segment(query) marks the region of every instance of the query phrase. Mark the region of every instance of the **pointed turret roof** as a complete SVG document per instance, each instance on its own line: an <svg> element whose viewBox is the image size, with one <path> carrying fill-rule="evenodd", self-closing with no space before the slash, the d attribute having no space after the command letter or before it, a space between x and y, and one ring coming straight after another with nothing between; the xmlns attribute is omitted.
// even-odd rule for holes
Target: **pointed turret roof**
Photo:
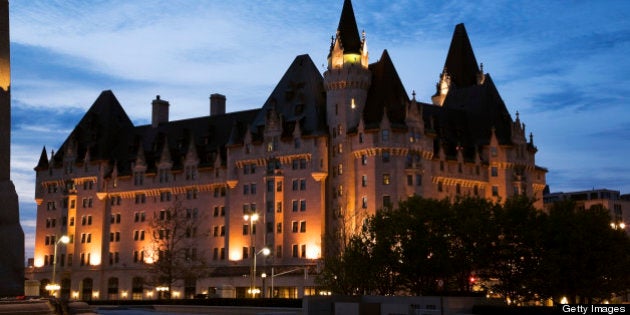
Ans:
<svg viewBox="0 0 630 315"><path fill-rule="evenodd" d="M479 68L467 33L464 24L460 22L455 28L444 67L451 78L451 81L456 88L462 88L477 84L477 76L479 72Z"/></svg>
<svg viewBox="0 0 630 315"><path fill-rule="evenodd" d="M338 40L340 40L345 53L355 53L360 54L362 45L354 13L352 4L350 0L345 0L342 11L337 30L338 32Z"/></svg>
<svg viewBox="0 0 630 315"><path fill-rule="evenodd" d="M41 153L39 161L37 165L34 169L36 170L34 171L39 171L48 169L49 165L48 158L45 146L44 146Z"/></svg>

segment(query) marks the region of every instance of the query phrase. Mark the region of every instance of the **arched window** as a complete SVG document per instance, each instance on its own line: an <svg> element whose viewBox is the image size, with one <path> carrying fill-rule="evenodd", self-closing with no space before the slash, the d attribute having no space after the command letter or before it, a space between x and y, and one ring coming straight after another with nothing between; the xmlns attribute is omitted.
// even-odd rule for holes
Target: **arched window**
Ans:
<svg viewBox="0 0 630 315"><path fill-rule="evenodd" d="M108 299L110 300L114 300L118 299L119 285L119 279L115 277L112 277L108 279Z"/></svg>
<svg viewBox="0 0 630 315"><path fill-rule="evenodd" d="M50 293L47 289L46 291L46 286L52 282L48 279L42 279L40 283L40 296L46 296Z"/></svg>
<svg viewBox="0 0 630 315"><path fill-rule="evenodd" d="M84 278L81 283L81 299L87 301L91 300L92 299L92 295L93 281L91 278Z"/></svg>
<svg viewBox="0 0 630 315"><path fill-rule="evenodd" d="M135 300L142 300L143 296L144 280L142 277L134 277L132 280L132 299Z"/></svg>
<svg viewBox="0 0 630 315"><path fill-rule="evenodd" d="M63 298L69 299L70 298L71 280L70 278L63 278L61 280L60 297Z"/></svg>

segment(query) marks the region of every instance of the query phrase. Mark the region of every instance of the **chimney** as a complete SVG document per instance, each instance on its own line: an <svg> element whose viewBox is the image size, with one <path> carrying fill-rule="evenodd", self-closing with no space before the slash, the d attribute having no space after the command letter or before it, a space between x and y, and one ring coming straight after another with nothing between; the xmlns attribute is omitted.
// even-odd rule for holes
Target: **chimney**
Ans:
<svg viewBox="0 0 630 315"><path fill-rule="evenodd" d="M155 100L152 101L152 127L155 128L161 123L169 121L169 102L160 99L160 95L157 95Z"/></svg>
<svg viewBox="0 0 630 315"><path fill-rule="evenodd" d="M213 116L222 115L226 113L226 97L221 94L215 93L210 95L210 116Z"/></svg>

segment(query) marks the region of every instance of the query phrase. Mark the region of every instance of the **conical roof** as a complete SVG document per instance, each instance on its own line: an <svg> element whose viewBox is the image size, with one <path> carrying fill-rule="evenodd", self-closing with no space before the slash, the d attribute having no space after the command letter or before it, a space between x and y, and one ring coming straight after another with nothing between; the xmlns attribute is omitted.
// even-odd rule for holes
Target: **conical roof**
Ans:
<svg viewBox="0 0 630 315"><path fill-rule="evenodd" d="M479 68L467 33L464 24L460 22L455 28L448 53L445 63L445 67L451 78L451 81L456 88L462 88L478 84L477 83L477 76L479 72Z"/></svg>
<svg viewBox="0 0 630 315"><path fill-rule="evenodd" d="M350 0L345 0L344 3L339 23L337 30L338 32L338 40L340 40L345 53L355 53L360 54L362 45L356 21L354 13L352 4Z"/></svg>
<svg viewBox="0 0 630 315"><path fill-rule="evenodd" d="M35 171L45 170L48 169L49 165L47 154L45 146L44 146L41 153L39 161L36 167L35 166Z"/></svg>

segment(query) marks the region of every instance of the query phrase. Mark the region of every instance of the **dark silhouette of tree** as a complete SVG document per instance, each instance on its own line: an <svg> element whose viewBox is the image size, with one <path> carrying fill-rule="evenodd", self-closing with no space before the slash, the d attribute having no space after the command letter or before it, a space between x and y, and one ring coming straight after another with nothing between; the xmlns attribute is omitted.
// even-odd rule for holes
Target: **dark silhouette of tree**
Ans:
<svg viewBox="0 0 630 315"><path fill-rule="evenodd" d="M450 257L451 253L449 241L452 234L451 226L449 225L450 211L450 202L446 199L441 200L429 199L414 196L400 203L398 209L393 210L394 223L390 225L394 230L395 239L399 242L391 245L401 254L397 262L401 287L413 294L420 295L431 293L441 289L448 281L453 271L453 265Z"/></svg>
<svg viewBox="0 0 630 315"><path fill-rule="evenodd" d="M186 279L194 279L206 273L206 264L203 258L203 254L198 247L198 238L206 232L198 231L198 227L203 218L196 208L184 208L180 202L175 202L171 207L155 212L149 223L152 233L152 239L151 248L145 251L149 254L145 261L148 265L148 272L151 276L149 284L155 286L161 286L169 288L164 293L163 297L169 298L173 286L178 283L183 284Z"/></svg>
<svg viewBox="0 0 630 315"><path fill-rule="evenodd" d="M622 292L630 287L628 280L630 273L629 269L630 241L624 231L611 228L610 223L612 222L609 211L600 206L594 206L588 209L578 209L573 201L556 202L549 211L549 217L544 229L544 236L545 240L543 258L540 275L541 281L540 289L542 293L558 301L565 295L570 303L589 303L598 302L611 296L609 294Z"/></svg>
<svg viewBox="0 0 630 315"><path fill-rule="evenodd" d="M494 220L495 238L489 241L492 246L488 269L484 275L486 279L493 278L498 279L498 283L491 285L490 289L506 297L515 302L524 299L532 298L536 292L538 268L542 262L543 241L542 228L546 217L543 212L534 208L534 200L525 196L516 196L506 200L505 204L494 208Z"/></svg>
<svg viewBox="0 0 630 315"><path fill-rule="evenodd" d="M413 196L391 209L382 209L367 218L361 229L350 236L342 251L337 255L326 258L323 271L318 278L319 283L340 294L410 294L417 295L440 294L452 291L466 292L472 289L471 277L481 285L515 302L553 297L557 301L564 295L572 302L598 302L614 293L623 294L630 287L630 239L624 231L611 228L610 212L600 206L578 210L573 202L561 202L553 205L548 214L534 207L534 200L525 196L514 196L499 204L473 197L438 200Z"/></svg>
<svg viewBox="0 0 630 315"><path fill-rule="evenodd" d="M497 258L493 256L498 236L497 222L495 214L501 206L492 203L486 199L474 197L458 198L449 206L451 207L449 222L451 233L449 240L454 279L453 288L457 291L471 291L474 284L487 272L490 265Z"/></svg>

